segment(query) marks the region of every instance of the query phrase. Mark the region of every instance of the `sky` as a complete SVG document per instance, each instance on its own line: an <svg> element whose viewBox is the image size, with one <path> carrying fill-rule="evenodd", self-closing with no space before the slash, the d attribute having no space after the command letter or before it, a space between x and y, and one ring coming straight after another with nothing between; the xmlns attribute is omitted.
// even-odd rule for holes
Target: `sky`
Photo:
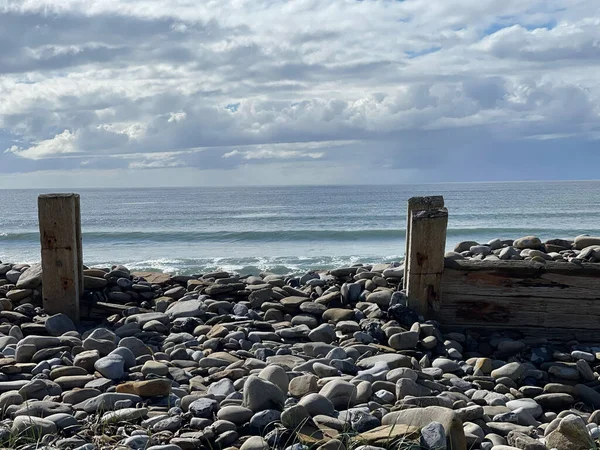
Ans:
<svg viewBox="0 0 600 450"><path fill-rule="evenodd" d="M582 179L600 179L600 1L573 0L0 0L0 188L108 187L333 184L387 184L433 182Z"/></svg>

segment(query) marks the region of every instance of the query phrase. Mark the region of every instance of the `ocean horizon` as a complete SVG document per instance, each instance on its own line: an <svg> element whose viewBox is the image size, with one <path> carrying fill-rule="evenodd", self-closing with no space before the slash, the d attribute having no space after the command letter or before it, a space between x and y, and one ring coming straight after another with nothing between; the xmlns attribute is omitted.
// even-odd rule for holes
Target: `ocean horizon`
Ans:
<svg viewBox="0 0 600 450"><path fill-rule="evenodd" d="M37 218L37 195L51 192L79 192L81 197L84 262L91 267L124 264L134 270L152 270L185 274L200 273L217 269L246 273L269 271L276 273L299 273L311 269L326 269L357 263L401 262L404 255L406 216L406 203L409 197L425 195L443 195L449 211L447 248L451 249L460 241L473 240L483 243L495 238L510 239L532 234L542 238L573 238L580 234L600 234L600 180L556 181L481 182L379 185L282 186L127 188L45 189L2 190L0 225L0 260L4 262L29 263L39 261L39 236Z"/></svg>

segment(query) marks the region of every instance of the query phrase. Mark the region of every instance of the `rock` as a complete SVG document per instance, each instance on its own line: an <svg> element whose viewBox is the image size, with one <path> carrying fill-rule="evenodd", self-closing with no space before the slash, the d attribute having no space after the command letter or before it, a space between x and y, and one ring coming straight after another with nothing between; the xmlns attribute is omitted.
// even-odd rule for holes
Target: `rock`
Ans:
<svg viewBox="0 0 600 450"><path fill-rule="evenodd" d="M94 371L94 366L96 362L100 357L99 351L95 350L87 350L89 351L84 351L76 355L74 359L73 365L85 369L89 373Z"/></svg>
<svg viewBox="0 0 600 450"><path fill-rule="evenodd" d="M543 413L543 409L535 400L527 398L518 399L507 402L506 405L510 410L514 411L521 408L529 413L533 418L539 418Z"/></svg>
<svg viewBox="0 0 600 450"><path fill-rule="evenodd" d="M65 391L76 388L82 388L90 382L96 378L92 375L75 375L73 376L63 376L55 379L54 381L60 386L63 391Z"/></svg>
<svg viewBox="0 0 600 450"><path fill-rule="evenodd" d="M444 428L442 424L438 422L432 422L421 429L420 446L425 450L447 450L447 441L446 434Z"/></svg>
<svg viewBox="0 0 600 450"><path fill-rule="evenodd" d="M124 366L126 370L136 365L136 359L134 355L129 348L123 347L118 347L108 355L120 355L124 360Z"/></svg>
<svg viewBox="0 0 600 450"><path fill-rule="evenodd" d="M376 450L388 448L388 445L396 441L409 441L413 438L418 438L419 434L419 428L415 426L404 424L397 424L393 425L384 425L363 433L361 433L351 439L351 443L368 444L366 445L357 446L351 445L356 450ZM466 447L464 447L457 450L466 450Z"/></svg>
<svg viewBox="0 0 600 450"><path fill-rule="evenodd" d="M156 423L152 427L152 431L158 433L164 431L176 432L181 428L182 418L178 416L170 417L161 420Z"/></svg>
<svg viewBox="0 0 600 450"><path fill-rule="evenodd" d="M373 367L379 363L385 363L390 369L394 369L402 367L411 368L412 366L410 358L404 355L397 354L393 353L388 353L367 357L362 359L357 362L358 367L365 369L369 369Z"/></svg>
<svg viewBox="0 0 600 450"><path fill-rule="evenodd" d="M116 387L116 392L121 393L134 394L143 397L155 397L168 396L171 391L171 381L166 379L152 379L150 380L129 382L121 384Z"/></svg>
<svg viewBox="0 0 600 450"><path fill-rule="evenodd" d="M563 393L550 393L548 394L543 394L535 397L534 400L541 406L546 410L561 411L570 407L575 401L571 395Z"/></svg>
<svg viewBox="0 0 600 450"><path fill-rule="evenodd" d="M356 397L356 386L344 380L335 379L329 382L320 390L319 394L331 401L334 406L339 409L341 408L346 409L354 404Z"/></svg>
<svg viewBox="0 0 600 450"><path fill-rule="evenodd" d="M286 399L285 395L278 386L255 375L249 376L244 385L243 398L243 405L255 412L265 409L273 409L282 410Z"/></svg>
<svg viewBox="0 0 600 450"><path fill-rule="evenodd" d="M308 337L311 341L315 342L319 342L330 343L334 341L336 337L335 328L329 324L324 323L318 326L309 332Z"/></svg>
<svg viewBox="0 0 600 450"><path fill-rule="evenodd" d="M241 445L240 450L269 450L269 445L262 437L258 436L251 436Z"/></svg>
<svg viewBox="0 0 600 450"><path fill-rule="evenodd" d="M414 331L408 331L406 332L399 333L392 335L389 339L389 345L396 350L411 350L415 348L419 340L419 333Z"/></svg>
<svg viewBox="0 0 600 450"><path fill-rule="evenodd" d="M389 306L393 291L389 289L385 289L380 291L376 291L368 295L366 299L368 303L369 302L374 303L380 306L386 307Z"/></svg>
<svg viewBox="0 0 600 450"><path fill-rule="evenodd" d="M106 279L98 277L88 275L84 275L84 288L88 290L98 290L103 289L107 286L108 282Z"/></svg>
<svg viewBox="0 0 600 450"><path fill-rule="evenodd" d="M13 422L11 430L13 435L18 436L30 436L35 439L40 439L43 435L54 434L57 432L57 427L52 421L38 417L26 416L16 416Z"/></svg>
<svg viewBox="0 0 600 450"><path fill-rule="evenodd" d="M225 378L211 384L206 392L218 400L221 400L225 398L236 391L233 383L229 378Z"/></svg>
<svg viewBox="0 0 600 450"><path fill-rule="evenodd" d="M407 378L400 378L396 383L395 393L398 400L402 400L407 396L418 397L422 397L431 395L431 390L425 387L420 385L411 379Z"/></svg>
<svg viewBox="0 0 600 450"><path fill-rule="evenodd" d="M272 365L266 367L262 369L258 376L263 379L267 380L277 386L284 394L288 392L289 380L288 376L283 368L277 365Z"/></svg>
<svg viewBox="0 0 600 450"><path fill-rule="evenodd" d="M71 414L73 413L73 408L69 405L57 402L45 400L36 400L23 403L13 414L16 416L20 415L24 415L43 418L51 415L60 413Z"/></svg>
<svg viewBox="0 0 600 450"><path fill-rule="evenodd" d="M514 240L513 246L517 249L538 249L542 247L542 242L538 237L532 236L527 236Z"/></svg>
<svg viewBox="0 0 600 450"><path fill-rule="evenodd" d="M77 330L72 320L65 314L60 313L54 315L47 318L44 325L46 329L51 336L60 336L67 332Z"/></svg>
<svg viewBox="0 0 600 450"><path fill-rule="evenodd" d="M311 417L318 415L333 416L335 413L335 408L332 402L327 398L322 395L318 394L308 394L301 399L297 404L304 406Z"/></svg>
<svg viewBox="0 0 600 450"><path fill-rule="evenodd" d="M432 367L441 369L445 373L452 373L457 372L461 370L460 366L456 362L446 358L437 358L432 362Z"/></svg>
<svg viewBox="0 0 600 450"><path fill-rule="evenodd" d="M226 420L233 423L237 425L242 425L250 420L253 415L253 411L245 407L234 405L222 407L217 413L217 417L222 420Z"/></svg>
<svg viewBox="0 0 600 450"><path fill-rule="evenodd" d="M129 349L134 354L136 358L145 355L150 355L153 353L144 342L139 339L135 337L126 337L121 339L119 343L119 347L125 347Z"/></svg>
<svg viewBox="0 0 600 450"><path fill-rule="evenodd" d="M518 449L527 450L547 450L547 447L543 444L535 439L523 433L511 431L507 436L507 440L510 445Z"/></svg>
<svg viewBox="0 0 600 450"><path fill-rule="evenodd" d="M411 409L391 412L383 416L382 425L394 425L401 424L415 426L420 429L428 425L432 422L437 422L441 423L449 439L450 444L449 448L453 450L466 450L467 446L462 422L456 413L450 409L434 406L431 407Z"/></svg>
<svg viewBox="0 0 600 450"><path fill-rule="evenodd" d="M289 383L289 393L293 396L299 398L311 393L316 393L320 390L317 383L319 378L312 374L306 374L293 378Z"/></svg>
<svg viewBox="0 0 600 450"><path fill-rule="evenodd" d="M479 243L475 241L463 241L456 245L454 249L454 252L459 253L461 253L465 251L468 251L471 247L480 245L479 244Z"/></svg>
<svg viewBox="0 0 600 450"><path fill-rule="evenodd" d="M594 408L600 408L600 393L593 389L589 387L582 384L577 384L575 387L575 391L577 395L585 404Z"/></svg>
<svg viewBox="0 0 600 450"><path fill-rule="evenodd" d="M338 439L331 439L326 442L318 447L317 448L316 450L346 450L346 448L342 442Z"/></svg>
<svg viewBox="0 0 600 450"><path fill-rule="evenodd" d="M82 388L73 390L63 393L62 400L64 403L73 405L81 403L89 399L97 396L101 394L100 390L89 388Z"/></svg>
<svg viewBox="0 0 600 450"><path fill-rule="evenodd" d="M47 396L56 396L61 394L62 390L58 384L46 379L34 379L23 386L19 389L19 393L25 400L32 399L36 399L41 400Z"/></svg>
<svg viewBox="0 0 600 450"><path fill-rule="evenodd" d="M0 417L4 416L4 412L8 406L13 405L20 405L24 402L24 398L20 395L18 391L8 391L0 394Z"/></svg>
<svg viewBox="0 0 600 450"><path fill-rule="evenodd" d="M279 421L281 415L280 411L274 410L264 410L254 414L250 420L250 427L260 433L263 433L265 429L269 426L271 426L274 422Z"/></svg>
<svg viewBox="0 0 600 450"><path fill-rule="evenodd" d="M310 416L307 409L304 405L298 404L285 409L281 415L281 422L287 429L291 430L295 430L300 427L306 423Z"/></svg>
<svg viewBox="0 0 600 450"><path fill-rule="evenodd" d="M147 450L181 450L183 449L179 446L174 444L167 444L163 445L154 445L147 448Z"/></svg>
<svg viewBox="0 0 600 450"><path fill-rule="evenodd" d="M354 310L349 309L335 308L331 308L323 313L322 319L325 321L331 321L335 323L344 320L351 320L354 316Z"/></svg>
<svg viewBox="0 0 600 450"><path fill-rule="evenodd" d="M346 304L356 303L358 300L362 289L362 285L357 282L353 283L343 283L340 290L343 303Z"/></svg>
<svg viewBox="0 0 600 450"><path fill-rule="evenodd" d="M144 417L148 414L148 408L124 408L113 411L110 411L102 415L100 421L102 424L106 424L122 422L132 422L140 419Z"/></svg>
<svg viewBox="0 0 600 450"><path fill-rule="evenodd" d="M32 264L29 268L22 272L16 283L16 287L19 289L35 289L39 287L42 283L42 268L41 264Z"/></svg>
<svg viewBox="0 0 600 450"><path fill-rule="evenodd" d="M520 363L516 362L512 362L492 371L490 375L496 379L504 377L507 377L513 380L518 380L525 371L525 367Z"/></svg>
<svg viewBox="0 0 600 450"><path fill-rule="evenodd" d="M179 318L188 317L198 317L203 311L204 306L203 301L191 299L192 300L178 301L171 304L167 309L166 313L171 320Z"/></svg>
<svg viewBox="0 0 600 450"><path fill-rule="evenodd" d="M88 413L95 413L98 411L110 411L115 409L115 405L120 401L130 401L134 404L142 401L141 397L132 394L118 393L104 393L94 397L93 397L81 403L75 405L73 409L82 410Z"/></svg>
<svg viewBox="0 0 600 450"><path fill-rule="evenodd" d="M125 362L124 358L120 355L112 354L99 359L98 359L94 365L94 368L103 376L109 379L114 380L118 380L123 378L125 374L124 366Z"/></svg>
<svg viewBox="0 0 600 450"><path fill-rule="evenodd" d="M557 428L546 436L546 443L548 447L563 450L586 450L593 449L595 445L582 418L573 414L569 414L561 420Z"/></svg>
<svg viewBox="0 0 600 450"><path fill-rule="evenodd" d="M188 409L195 417L207 418L212 419L214 411L216 411L218 407L218 403L216 400L209 398L200 398L190 403Z"/></svg>
<svg viewBox="0 0 600 450"><path fill-rule="evenodd" d="M596 237L584 235L581 235L576 237L574 241L574 245L577 250L582 250L588 247L595 246L600 246L600 237Z"/></svg>
<svg viewBox="0 0 600 450"><path fill-rule="evenodd" d="M70 427L78 427L79 423L77 419L70 414L62 413L58 413L45 417L45 419L51 421L56 425L58 429L64 429Z"/></svg>
<svg viewBox="0 0 600 450"><path fill-rule="evenodd" d="M147 376L151 374L159 376L167 376L169 372L168 368L165 364L155 361L146 361L142 367L141 371L143 375Z"/></svg>

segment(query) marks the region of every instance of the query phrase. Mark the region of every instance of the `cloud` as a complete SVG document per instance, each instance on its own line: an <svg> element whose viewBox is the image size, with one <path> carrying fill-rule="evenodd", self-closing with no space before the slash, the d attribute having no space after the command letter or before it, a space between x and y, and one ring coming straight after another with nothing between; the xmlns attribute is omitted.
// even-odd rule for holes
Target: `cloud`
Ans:
<svg viewBox="0 0 600 450"><path fill-rule="evenodd" d="M77 153L78 151L76 142L78 138L76 134L71 133L69 130L65 130L61 133L56 135L52 138L34 144L30 147L24 149L18 146L14 145L7 149L5 153L13 153L24 158L37 160L47 157Z"/></svg>
<svg viewBox="0 0 600 450"><path fill-rule="evenodd" d="M135 2L120 0L7 0L0 5L0 174L35 173L42 184L45 172L90 171L102 185L102 175L124 170L141 184L151 179L141 173L196 173L195 182L215 183L209 172L223 174L240 183L274 179L268 171L286 172L283 182L296 180L287 172L293 168L302 182L344 181L369 182L434 181L451 178L448 172L463 172L459 179L481 179L480 167L496 167L489 179L559 176L538 162L544 151L556 158L562 146L565 158L577 153L582 161L592 159L600 134L600 88L596 80L600 62L600 4L582 0L492 0L402 1L232 0L197 2L183 0ZM594 175L590 163L573 164L566 178ZM513 165L502 161L511 154L530 169L516 172ZM325 164L336 168L343 176L324 171Z"/></svg>

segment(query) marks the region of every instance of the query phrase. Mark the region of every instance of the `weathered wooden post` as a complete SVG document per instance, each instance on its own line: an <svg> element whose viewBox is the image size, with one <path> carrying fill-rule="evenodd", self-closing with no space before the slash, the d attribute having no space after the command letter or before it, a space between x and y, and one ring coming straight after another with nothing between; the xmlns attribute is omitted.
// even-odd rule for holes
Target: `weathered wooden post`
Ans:
<svg viewBox="0 0 600 450"><path fill-rule="evenodd" d="M405 250L404 273L403 286L406 290L407 285L410 250L411 225L412 219L412 213L425 210L444 207L444 201L443 196L429 196L425 197L413 197L408 200L406 233L405 236Z"/></svg>
<svg viewBox="0 0 600 450"><path fill-rule="evenodd" d="M80 208L80 198L78 194L70 193L63 194L47 194L38 196L38 208L41 248L42 272L42 293L44 310L49 314L63 313L69 316L74 322L78 322L80 317L79 299L83 292L83 271Z"/></svg>
<svg viewBox="0 0 600 450"><path fill-rule="evenodd" d="M441 306L441 283L444 266L444 260L448 212L445 207L433 207L422 210L412 210L411 215L410 236L409 247L405 263L406 271L406 287L409 306L425 317L437 312Z"/></svg>

